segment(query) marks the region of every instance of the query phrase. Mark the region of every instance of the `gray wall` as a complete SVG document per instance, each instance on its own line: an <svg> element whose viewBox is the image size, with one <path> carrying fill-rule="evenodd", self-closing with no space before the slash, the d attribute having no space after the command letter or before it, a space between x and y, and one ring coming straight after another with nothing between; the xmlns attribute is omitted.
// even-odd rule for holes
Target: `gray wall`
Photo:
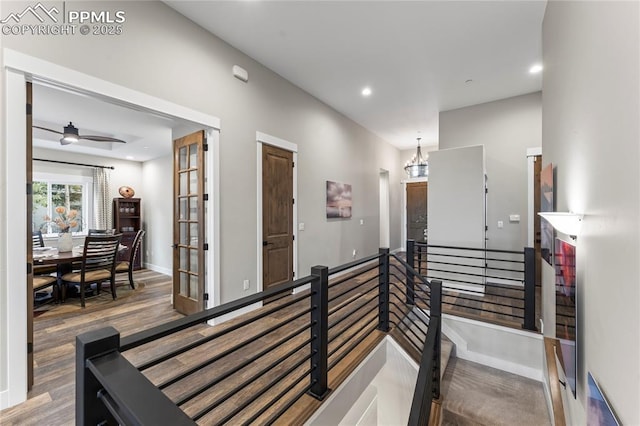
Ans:
<svg viewBox="0 0 640 426"><path fill-rule="evenodd" d="M168 274L172 273L173 250L171 246L173 242L173 189L171 185L158 183L167 182L167 178L173 171L173 156L169 155L142 163L142 187L146 198L142 199L144 209L143 226L146 232L144 250L146 267Z"/></svg>
<svg viewBox="0 0 640 426"><path fill-rule="evenodd" d="M484 183L485 163L483 146L474 146L461 148L436 151L432 153L429 166L428 235L428 244L476 248L483 248L485 239L484 220Z"/></svg>
<svg viewBox="0 0 640 426"><path fill-rule="evenodd" d="M537 147L541 146L541 92L529 94L440 113L439 120L439 149L445 149L484 144L486 159L486 169L488 180L487 213L488 237L488 248L521 250L527 243L527 148ZM520 221L516 223L509 221L509 214L520 214ZM503 221L505 226L498 230L497 221Z"/></svg>
<svg viewBox="0 0 640 426"><path fill-rule="evenodd" d="M390 182L397 182L402 178L398 173L399 156L398 150L253 60L197 26L161 2L72 2L76 9L125 9L127 19L121 37L2 37L4 46L140 91L219 117L222 128L220 143L221 259L222 301L226 302L256 291L256 149L255 132L260 131L298 144L299 197L297 201L299 222L305 222L306 230L299 232L299 272L306 275L313 264L337 265L350 260L353 248L362 256L377 252L379 239L378 200L379 168L390 170ZM353 219L328 222L325 217L325 179L353 184ZM394 208L391 212L391 248L400 247L400 211ZM236 63L249 71L249 83L243 83L232 76L231 69ZM391 184L390 205L401 205L400 186ZM251 288L247 293L242 290L242 279L251 279ZM11 3L12 10L24 8L29 3Z"/></svg>
<svg viewBox="0 0 640 426"><path fill-rule="evenodd" d="M573 211L585 214L582 231L577 240L578 342L578 391L577 402L570 397L574 424L584 424L586 401L586 375L589 370L603 389L622 423L628 425L640 425L640 302L639 269L640 249L639 227L640 219L639 128L640 106L640 37L639 28L640 2L573 2L551 1L547 6L543 26L544 77L543 92L543 156L545 163L552 162L557 171L556 204L558 211ZM552 290L553 281L544 279L544 291Z"/></svg>

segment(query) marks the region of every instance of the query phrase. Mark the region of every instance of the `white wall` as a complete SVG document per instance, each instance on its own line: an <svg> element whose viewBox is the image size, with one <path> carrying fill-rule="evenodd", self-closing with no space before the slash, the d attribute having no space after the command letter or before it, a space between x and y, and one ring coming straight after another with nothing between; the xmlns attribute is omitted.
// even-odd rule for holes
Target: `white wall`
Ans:
<svg viewBox="0 0 640 426"><path fill-rule="evenodd" d="M162 273L171 274L172 269L173 250L171 246L173 242L173 190L172 185L166 183L168 178L173 172L173 159L170 155L142 163L142 172L143 190L145 194L144 205L143 227L146 232L144 250L146 267ZM166 184L158 184L163 182Z"/></svg>
<svg viewBox="0 0 640 426"><path fill-rule="evenodd" d="M574 2L552 1L547 4L543 27L543 156L545 163L552 162L558 174L555 190L558 212L571 210L585 214L582 231L577 240L577 278L578 376L577 401L570 397L572 411L578 415L572 421L584 424L586 401L586 375L589 370L599 383L623 424L640 425L640 266L640 179L639 128L640 106L640 2ZM544 288L552 291L553 281L544 279Z"/></svg>
<svg viewBox="0 0 640 426"><path fill-rule="evenodd" d="M118 190L120 186L131 186L135 191L135 198L145 198L144 189L142 183L142 164L139 162L123 160L66 152L62 150L57 150L38 148L33 148L33 157L44 159L115 167L110 171L111 179L111 198L120 198ZM33 161L33 173L41 172L46 173L61 173L82 176L93 177L93 169L88 167Z"/></svg>
<svg viewBox="0 0 640 426"><path fill-rule="evenodd" d="M484 145L485 149L488 184L487 206L488 248L515 250L522 250L527 244L527 148L541 146L541 92L529 94L463 108L439 113L439 149L445 149L476 145ZM509 214L520 214L520 222L509 222ZM497 226L497 221L503 221L504 226L501 230Z"/></svg>

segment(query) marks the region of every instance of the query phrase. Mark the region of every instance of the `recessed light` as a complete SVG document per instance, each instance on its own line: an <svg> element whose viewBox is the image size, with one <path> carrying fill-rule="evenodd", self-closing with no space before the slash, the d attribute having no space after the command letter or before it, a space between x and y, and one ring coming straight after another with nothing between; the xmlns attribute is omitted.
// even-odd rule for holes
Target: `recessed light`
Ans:
<svg viewBox="0 0 640 426"><path fill-rule="evenodd" d="M125 157L127 158L125 159L129 160L133 160L134 158L134 157L129 155Z"/></svg>
<svg viewBox="0 0 640 426"><path fill-rule="evenodd" d="M530 68L529 72L533 74L541 72L543 70L543 66L540 64L535 64Z"/></svg>
<svg viewBox="0 0 640 426"><path fill-rule="evenodd" d="M366 97L370 96L372 93L372 91L370 87L366 87L362 89L362 95Z"/></svg>

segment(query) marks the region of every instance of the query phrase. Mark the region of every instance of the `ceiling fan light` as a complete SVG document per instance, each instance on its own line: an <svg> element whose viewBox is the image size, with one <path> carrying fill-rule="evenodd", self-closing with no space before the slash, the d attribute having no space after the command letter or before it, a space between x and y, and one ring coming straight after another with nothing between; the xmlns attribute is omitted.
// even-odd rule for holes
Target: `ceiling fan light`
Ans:
<svg viewBox="0 0 640 426"><path fill-rule="evenodd" d="M67 144L76 143L80 140L79 139L78 135L70 134L65 133L61 139L60 140L61 143L66 145Z"/></svg>
<svg viewBox="0 0 640 426"><path fill-rule="evenodd" d="M64 127L63 137L59 141L64 145L73 143L77 143L79 140L79 132L77 128L71 123L73 122L69 122L69 125Z"/></svg>

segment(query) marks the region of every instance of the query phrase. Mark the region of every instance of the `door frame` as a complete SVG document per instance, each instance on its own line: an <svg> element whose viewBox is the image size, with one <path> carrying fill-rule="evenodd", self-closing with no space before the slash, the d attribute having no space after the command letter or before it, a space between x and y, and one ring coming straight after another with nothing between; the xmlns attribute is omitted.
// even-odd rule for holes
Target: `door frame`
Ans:
<svg viewBox="0 0 640 426"><path fill-rule="evenodd" d="M263 144L270 145L293 153L293 197L295 201L293 205L293 263L294 279L299 278L298 263L298 203L297 190L298 186L297 177L298 164L297 159L298 145L285 140L262 132L256 131L257 155L256 169L257 179L257 184L256 188L257 234L256 246L257 258L257 273L256 278L257 292L263 291L263 218L262 197L263 193L262 158ZM296 291L303 291L302 287Z"/></svg>
<svg viewBox="0 0 640 426"><path fill-rule="evenodd" d="M206 169L209 174L205 190L212 195L207 210L211 212L205 220L208 226L206 238L213 250L208 251L205 263L211 274L207 276L205 288L214 296L214 305L219 304L220 285L219 220L220 215L219 192L219 143L220 119L216 117L68 68L7 48L3 48L4 87L6 88L4 117L5 123L5 140L26 141L26 120L25 107L26 97L25 82L43 83L65 88L103 100L138 110L187 120L203 126L210 142ZM27 298L25 266L27 262L26 231L26 217L15 216L14 205L26 205L26 144L13 143L0 146L0 161L5 168L6 191L1 201L4 215L0 227L6 230L6 237L0 250L0 293L5 295L7 318L12 318L12 324L24 324L24 327L9 327L5 324L0 325L0 335L6 336L6 347L0 347L0 376L6 375L6 389L0 388L0 410L25 401L27 397L27 321L26 302ZM11 241L10 250L6 242ZM8 227L8 217L12 218Z"/></svg>
<svg viewBox="0 0 640 426"><path fill-rule="evenodd" d="M379 170L379 238L379 247L383 247L389 248L391 239L390 234L391 223L390 222L390 184L389 171L381 168Z"/></svg>
<svg viewBox="0 0 640 426"><path fill-rule="evenodd" d="M406 179L401 181L402 187L402 217L401 240L401 244L400 251L406 251L407 229L407 187L407 183L428 182L428 177L422 177L420 178L414 178Z"/></svg>
<svg viewBox="0 0 640 426"><path fill-rule="evenodd" d="M534 206L535 186L534 179L534 157L542 155L542 147L527 148L527 176L528 182L527 186L528 190L527 227L528 232L527 243L527 247L534 247L535 230L534 229L534 221L535 217Z"/></svg>

